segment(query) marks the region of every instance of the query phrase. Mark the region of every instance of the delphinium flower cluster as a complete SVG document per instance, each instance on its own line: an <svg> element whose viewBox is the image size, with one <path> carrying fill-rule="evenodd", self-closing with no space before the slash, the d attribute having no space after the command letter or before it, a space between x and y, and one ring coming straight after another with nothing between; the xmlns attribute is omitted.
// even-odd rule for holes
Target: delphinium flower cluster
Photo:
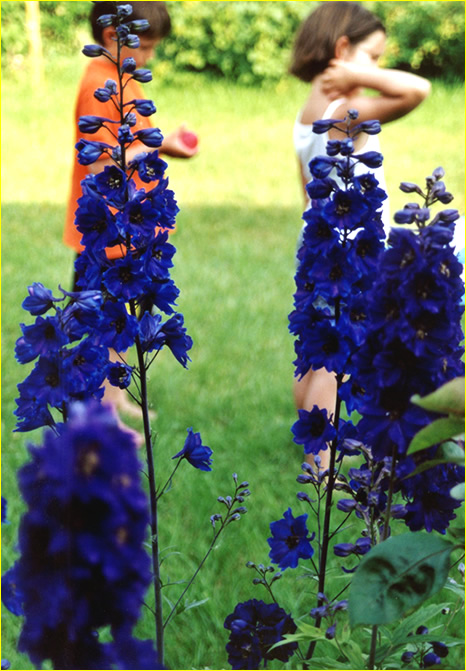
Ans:
<svg viewBox="0 0 466 671"><path fill-rule="evenodd" d="M437 203L448 204L453 196L446 190L441 167L427 178L425 190L413 183L402 183L401 190L422 196L422 206L411 203L395 215L395 222L404 226L393 229L385 247L381 213L385 196L374 174L361 168L376 169L383 161L377 152L354 153L354 140L361 131L369 134L381 131L377 121L356 124L357 112L350 109L345 120L323 120L313 124L316 134L339 129L344 139L328 141L327 155L313 159L308 165L313 179L307 186L311 204L302 217L306 222L298 255L294 309L290 316L290 330L296 337L296 376L324 367L336 375L337 393L334 412L314 406L311 410L299 410L299 418L292 428L294 440L314 462L304 464L298 483L312 487L312 492L299 491L296 498L309 506L315 519L308 520L308 515L294 516L290 507L281 520L270 523L270 558L282 571L297 567L300 559L317 581L317 605L308 612L318 629L325 623L325 637L331 641L338 636L338 620L349 604L344 594L362 557L390 536L392 520L403 520L411 531L445 532L460 503L449 492L465 476L462 468L445 460L429 470L418 469L421 462L434 459L438 445L408 457L406 451L414 434L432 420L432 414L410 403L414 394L426 395L453 377L464 374L461 325L463 285L460 277L462 269L451 246L457 210L445 209L432 217L431 208ZM405 651L402 663L419 663L421 669L437 664L449 651L442 642L420 642ZM343 563L341 569L349 578L336 594L327 593L326 578L331 550ZM352 515L356 515L356 537L350 541L334 542ZM362 457L361 465L341 470L345 456ZM311 638L307 652L297 654L307 660L313 657L318 637ZM378 632L375 628L372 639L369 664L373 663ZM320 454L329 449L329 467L323 470ZM254 584L264 584L273 597L265 576ZM344 515L333 522L335 507ZM350 420L341 418L344 406ZM254 668L267 658L264 653Z"/></svg>
<svg viewBox="0 0 466 671"><path fill-rule="evenodd" d="M394 491L400 491L405 503L404 519L410 529L445 532L460 502L450 496L450 490L463 479L463 470L455 464L440 464L425 472L413 474L422 459L434 458L438 446L419 454L406 457L406 450L414 435L431 420L432 414L409 401L414 394L427 395L450 379L464 374L461 319L464 308L461 301L464 287L461 279L462 267L451 245L455 222L460 217L456 210L444 209L432 217L431 208L435 203L448 204L452 198L443 181L444 171L440 168L427 178L424 190L412 183L401 183L401 190L419 194L423 199L422 207L412 202L394 216L399 224L411 224L411 228L401 227L390 233L389 248L379 262L377 279L367 297L369 326L366 339L353 361L352 378L364 393L356 394L353 407L362 415L358 428L361 437L369 445L376 462L393 461Z"/></svg>
<svg viewBox="0 0 466 671"><path fill-rule="evenodd" d="M149 518L147 497L142 487L139 462L133 435L120 427L116 415L105 405L73 404L71 415L58 436L50 431L46 433L43 446L29 448L31 459L18 473L20 490L27 507L19 528L19 558L11 571L16 583L21 586L21 592L16 594L16 614L25 616L18 646L19 651L27 653L38 668L49 658L56 669L130 668L138 661L138 668L159 668L153 642L134 639L132 631L140 615L145 593L152 579L150 560L145 547ZM110 628L112 639L100 641L99 635L106 626Z"/></svg>
<svg viewBox="0 0 466 671"><path fill-rule="evenodd" d="M79 129L89 135L104 127L115 140L112 144L83 139L77 143L77 161L86 166L105 158L104 170L84 178L75 221L85 249L76 261L76 291L61 290L58 296L38 281L30 286L22 307L36 319L32 325L24 325L14 353L21 364L35 363L31 373L18 385L17 432L50 426L43 447L31 448L31 461L19 473L20 490L29 508L20 526L20 559L2 580L7 587L4 603L14 613L25 617L18 649L27 652L35 664L50 659L55 668L164 668L164 630L224 529L248 511L241 504L249 494L246 482L238 483L234 473L235 493L223 499L228 512L211 517L214 533L210 547L176 603L164 618L159 539L159 502L169 492L176 470L185 462L202 471L211 471L212 450L202 442L201 435L190 428L183 448L174 455L175 464L164 486L157 483L162 469L156 468L148 404L147 371L164 347L186 368L192 343L175 305L179 292L170 275L175 248L168 240L179 210L165 174L167 166L158 153L163 137L158 127L135 130L137 115L148 117L157 111L152 101L125 98L126 83L132 78L139 82L151 81L150 70L137 69L133 58L121 58L122 47L138 48L137 32L147 29L147 21L131 21L132 6L117 2L116 13L99 17L101 25L116 27L116 59L101 45L88 45L82 50L86 56L107 58L115 67L116 81L109 80L93 94L102 103L111 101L120 116L118 121L96 116L80 117ZM149 501L140 488L135 434L124 430L106 405L98 406L104 395L104 382L126 390L141 410L147 467ZM153 605L145 604L155 617L154 641L140 641L132 635L149 582L153 582ZM152 151L142 151L127 161L127 151L138 140ZM137 362L131 366L122 355L134 346ZM137 189L133 177L137 173L148 188Z"/></svg>

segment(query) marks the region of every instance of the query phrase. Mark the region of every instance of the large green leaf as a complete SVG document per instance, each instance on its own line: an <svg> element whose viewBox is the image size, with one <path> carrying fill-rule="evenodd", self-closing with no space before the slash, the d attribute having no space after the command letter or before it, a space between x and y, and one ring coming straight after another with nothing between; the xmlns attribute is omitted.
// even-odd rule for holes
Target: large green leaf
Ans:
<svg viewBox="0 0 466 671"><path fill-rule="evenodd" d="M418 394L411 398L412 402L428 410L445 414L451 414L464 417L465 401L465 377L457 377L446 383L430 394L421 398Z"/></svg>
<svg viewBox="0 0 466 671"><path fill-rule="evenodd" d="M450 415L449 417L441 418L435 420L421 429L413 438L407 450L407 454L411 454L425 449L434 445L463 434L464 430L464 419L455 415Z"/></svg>
<svg viewBox="0 0 466 671"><path fill-rule="evenodd" d="M390 538L373 548L362 560L353 578L350 589L348 608L351 626L364 625L379 625L388 623L400 618L407 612L416 607L443 587L447 578L450 565L450 555L455 545L439 537L420 532L405 534Z"/></svg>

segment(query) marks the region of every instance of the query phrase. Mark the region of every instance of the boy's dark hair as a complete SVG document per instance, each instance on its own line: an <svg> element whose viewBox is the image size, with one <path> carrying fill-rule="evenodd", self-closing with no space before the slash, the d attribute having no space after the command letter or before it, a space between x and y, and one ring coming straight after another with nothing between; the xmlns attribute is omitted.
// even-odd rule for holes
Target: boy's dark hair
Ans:
<svg viewBox="0 0 466 671"><path fill-rule="evenodd" d="M380 19L356 2L349 2L345 1L337 2L327 1L320 4L318 8L307 17L299 28L294 47L291 65L289 71L303 81L310 82L318 74L325 70L330 60L335 57L335 48L337 40L342 36L347 36L351 44L354 45L363 40L376 30L386 31Z"/></svg>
<svg viewBox="0 0 466 671"><path fill-rule="evenodd" d="M140 33L141 37L152 39L162 39L171 31L171 21L164 2L150 1L120 2L99 1L94 3L90 15L90 22L94 39L100 44L102 44L102 39L103 27L96 21L99 17L105 14L112 14L116 13L118 4L130 4L133 8L133 12L128 19L128 21L135 20L146 19L150 24L148 29L142 33Z"/></svg>

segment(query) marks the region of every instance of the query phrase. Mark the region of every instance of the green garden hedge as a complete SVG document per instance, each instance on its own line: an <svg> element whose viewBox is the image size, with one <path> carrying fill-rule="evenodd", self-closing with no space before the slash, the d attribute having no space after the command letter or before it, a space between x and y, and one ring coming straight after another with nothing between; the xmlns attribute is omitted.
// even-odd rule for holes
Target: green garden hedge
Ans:
<svg viewBox="0 0 466 671"><path fill-rule="evenodd" d="M315 2L256 1L212 2L197 1L179 2L167 2L173 22L173 33L159 46L157 56L162 74L169 76L178 71L200 71L246 84L254 84L278 80L286 74L294 35L301 21L319 3ZM423 2L364 2L367 7L382 17L388 30L389 41L383 65L414 70L426 76L448 79L464 79L464 2L427 1ZM47 54L69 54L75 52L88 36L87 17L91 2L40 2L42 39ZM24 28L24 2L2 2L2 64L4 68L20 64L28 50L27 37Z"/></svg>

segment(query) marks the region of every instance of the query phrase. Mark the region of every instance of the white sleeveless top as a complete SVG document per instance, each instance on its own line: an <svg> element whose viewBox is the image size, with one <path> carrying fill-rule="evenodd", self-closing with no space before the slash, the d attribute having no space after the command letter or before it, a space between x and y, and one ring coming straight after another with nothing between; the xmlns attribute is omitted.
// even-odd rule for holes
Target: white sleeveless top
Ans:
<svg viewBox="0 0 466 671"><path fill-rule="evenodd" d="M312 124L302 124L301 120L302 110L298 115L294 125L293 138L295 149L303 170L304 175L308 182L312 179L309 169L309 162L317 156L327 155L326 148L329 138L328 133L317 134L312 131ZM357 163L355 169L356 176L370 172L377 178L380 187L386 192L386 185L383 166L371 170L361 163ZM366 135L367 139L363 146L357 152L380 151L379 135ZM382 219L387 237L390 229L390 216L388 198L382 202ZM345 103L345 98L340 98L330 103L322 116L322 119L331 119L336 109ZM343 188L343 181L332 170L331 177Z"/></svg>

